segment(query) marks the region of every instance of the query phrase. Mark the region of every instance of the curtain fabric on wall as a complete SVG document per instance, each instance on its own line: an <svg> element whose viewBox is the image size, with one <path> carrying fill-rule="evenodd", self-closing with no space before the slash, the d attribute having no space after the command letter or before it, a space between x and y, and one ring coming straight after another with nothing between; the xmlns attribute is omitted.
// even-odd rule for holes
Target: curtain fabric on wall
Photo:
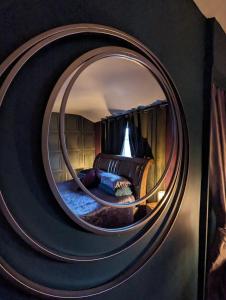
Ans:
<svg viewBox="0 0 226 300"><path fill-rule="evenodd" d="M154 163L150 169L148 176L147 185L147 193L155 185L160 178L163 173L165 168L166 158L166 135L167 117L168 103L160 103L156 105L153 105L146 109L133 111L129 114L128 122L130 143L131 147L131 152L132 156L137 157L148 157L154 159ZM160 189L165 190L164 186L161 186ZM153 201L157 201L154 198ZM152 201L151 199L148 200Z"/></svg>
<svg viewBox="0 0 226 300"><path fill-rule="evenodd" d="M131 155L134 157L148 157L153 158L153 157L150 140L151 140L151 135L152 131L150 127L150 111L140 110L133 110L128 116L129 139L130 143L131 151Z"/></svg>
<svg viewBox="0 0 226 300"><path fill-rule="evenodd" d="M123 116L119 116L117 117L109 118L102 121L101 124L101 132L102 130L101 139L101 145L102 153L109 154L120 155L122 150L125 134L126 127L127 123L127 119Z"/></svg>
<svg viewBox="0 0 226 300"><path fill-rule="evenodd" d="M210 138L210 205L211 205L216 217L216 231L214 243L211 245L209 258L210 256L211 266L209 272L208 281L207 300L221 300L226 299L226 92L213 84L212 91L211 127Z"/></svg>
<svg viewBox="0 0 226 300"><path fill-rule="evenodd" d="M131 147L131 153L132 157L147 157L155 160L149 172L147 183L147 193L156 184L165 170L166 157L167 155L166 150L167 130L166 132L167 124L167 120L168 102L161 102L144 109L135 109L127 114L117 117L107 118L101 122L102 130L101 128L102 134L101 133L102 141L102 152L108 154L116 154L120 155L122 150L127 122L128 122L130 147ZM164 184L158 189L165 190ZM152 200L156 202L156 199Z"/></svg>

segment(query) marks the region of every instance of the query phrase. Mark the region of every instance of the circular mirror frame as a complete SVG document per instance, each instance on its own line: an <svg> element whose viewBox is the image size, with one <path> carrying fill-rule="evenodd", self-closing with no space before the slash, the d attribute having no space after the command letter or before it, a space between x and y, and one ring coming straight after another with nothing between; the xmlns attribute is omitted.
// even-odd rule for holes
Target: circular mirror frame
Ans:
<svg viewBox="0 0 226 300"><path fill-rule="evenodd" d="M177 179L172 188L174 192L174 196L170 205L166 217L158 232L156 237L152 238L145 251L135 262L132 266L116 278L113 279L96 287L84 290L65 290L53 288L38 284L14 270L3 258L0 258L0 270L7 278L20 287L34 294L48 298L75 299L93 296L111 290L129 279L141 269L159 249L168 235L173 225L180 208L181 203L186 183L188 168L188 134L184 114L178 93L170 77L165 69L159 61L147 47L131 36L119 30L106 26L94 24L73 24L52 29L33 38L24 44L11 54L0 66L0 77L12 64L13 66L4 80L0 90L0 107L4 99L6 93L16 75L27 61L41 49L53 42L64 37L84 33L92 33L112 36L127 42L141 51L145 57L150 60L164 78L170 88L175 106L175 115L180 120L178 136L179 164L181 165L180 172L177 173ZM76 261L79 259L68 257L64 257L42 245L32 237L20 226L7 205L2 193L0 191L0 206L3 214L11 226L22 239L36 250L41 252L46 255L58 260L72 261ZM142 235L140 238L149 232L148 223L140 230ZM162 212L166 206L162 206ZM83 261L93 261L86 259ZM151 221L149 226L153 225ZM180 144L183 146L181 150ZM105 258L112 256L106 256Z"/></svg>
<svg viewBox="0 0 226 300"><path fill-rule="evenodd" d="M172 93L163 77L152 63L139 53L125 48L117 47L102 47L90 51L84 54L74 61L64 72L56 84L49 98L43 122L42 139L42 149L44 165L49 184L58 202L62 208L71 219L87 230L101 234L109 234L127 232L139 228L149 221L172 196L172 186L174 185L180 166L179 159L179 152L176 148L177 144L179 147L178 138L178 123L180 120L176 118L175 109L173 101ZM64 132L65 132L64 121L66 105L71 89L82 72L90 65L101 59L113 56L123 58L133 61L140 64L149 70L158 82L166 95L167 95L167 100L169 99L172 118L171 125L172 123L173 140L168 161L167 161L165 170L156 184L147 195L128 204L110 203L97 197L88 190L79 180L76 173L70 163L70 160L67 151ZM64 93L60 110L60 140L61 148L65 163L73 179L83 191L100 204L112 207L123 208L136 206L146 200L153 195L164 181L169 170L173 160L173 156L176 151L176 161L174 168L172 179L164 196L152 212L137 222L128 226L117 228L105 228L96 226L89 223L73 213L68 208L65 204L58 190L52 173L48 151L48 141L50 120L53 106L58 93L69 77L71 78Z"/></svg>

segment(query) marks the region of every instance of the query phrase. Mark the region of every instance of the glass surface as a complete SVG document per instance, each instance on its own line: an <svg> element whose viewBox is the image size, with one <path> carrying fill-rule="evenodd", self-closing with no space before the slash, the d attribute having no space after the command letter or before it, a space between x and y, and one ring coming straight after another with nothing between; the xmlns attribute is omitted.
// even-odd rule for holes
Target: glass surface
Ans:
<svg viewBox="0 0 226 300"><path fill-rule="evenodd" d="M161 87L150 71L141 64L133 60L118 56L114 56L101 59L88 66L79 76L72 87L67 100L64 119L64 137L66 148L70 163L82 184L94 195L110 203L132 203L137 199L146 195L155 185L161 177L165 169L170 153L173 137L171 127L169 104ZM59 133L59 121L61 102L68 83L67 81L56 98L51 117L48 141L49 159L53 176L58 190L63 201L75 216L93 225L106 228L117 228L135 223L153 210L164 194L170 179L170 173L154 195L139 205L125 208L118 208L100 204L83 190L76 182L66 166L62 151Z"/></svg>

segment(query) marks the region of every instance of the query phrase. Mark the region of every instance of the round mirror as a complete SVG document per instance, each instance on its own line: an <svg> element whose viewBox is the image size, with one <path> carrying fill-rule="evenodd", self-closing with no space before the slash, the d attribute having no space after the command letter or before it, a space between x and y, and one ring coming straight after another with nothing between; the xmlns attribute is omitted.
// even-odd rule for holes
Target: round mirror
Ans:
<svg viewBox="0 0 226 300"><path fill-rule="evenodd" d="M12 53L1 65L2 74L6 69L8 73L4 78L0 96L0 103L9 101L3 109L4 120L9 120L11 131L3 130L3 154L10 150L14 150L4 162L4 170L10 170L2 175L4 185L0 198L2 213L14 231L30 247L23 247L27 252L21 251L21 242L13 243L13 247L18 247L16 262L12 251L4 251L4 256L1 260L1 271L22 287L41 295L47 295L60 298L82 298L100 294L121 284L137 273L161 247L171 230L181 205L185 188L188 170L188 135L185 117L179 95L173 82L165 68L154 54L138 40L119 30L102 25L86 24L73 24L50 30L31 39ZM28 101L22 102L28 104L26 113L18 100L17 86L21 92L21 79L30 78L26 70L41 72L41 60L30 61L39 51L58 40L62 41L42 52L41 56L45 64L54 54L54 63L39 84L33 83L33 89L28 88L27 79L24 84ZM97 44L106 45L110 42L119 45L119 42L138 51L119 47L109 46L94 49L80 56L65 70L57 81L48 99L44 99L56 72L60 72L66 61L71 60L86 47L95 47L97 41L95 35L99 36ZM42 120L42 108L46 100L46 106L42 130L42 155L46 178L44 178L40 164L39 141L38 137ZM35 259L38 267L31 271L24 264L23 258L30 259L31 264L36 251ZM47 258L51 259L50 273L42 275L47 262ZM22 113L23 123L17 109L11 117L13 102ZM19 76L15 82L13 81L23 67L27 76ZM68 43L68 38L64 49L63 44L64 37L71 37L72 45ZM37 106L39 108L34 123L31 119ZM89 232L103 234L115 234L110 236L93 235ZM92 41L83 43L77 35ZM98 272L97 281L93 282L93 274ZM21 192L20 201L15 201L18 192ZM13 82L12 93L6 93ZM17 142L21 132L23 142ZM26 154L26 160L17 160ZM49 182L50 191L46 185L45 179ZM13 242L17 241L13 234ZM29 67L24 66L29 61ZM31 83L34 76L30 76Z"/></svg>
<svg viewBox="0 0 226 300"><path fill-rule="evenodd" d="M130 229L144 223L163 199L172 177L173 155L175 158L175 126L172 117L171 107L164 90L143 57L131 51L131 54L120 52L116 54L94 56L84 63L80 63L61 86L54 100L51 110L48 137L48 155L52 178L60 199L61 205L74 220L84 227L95 231L96 228L105 229L114 232L118 229Z"/></svg>

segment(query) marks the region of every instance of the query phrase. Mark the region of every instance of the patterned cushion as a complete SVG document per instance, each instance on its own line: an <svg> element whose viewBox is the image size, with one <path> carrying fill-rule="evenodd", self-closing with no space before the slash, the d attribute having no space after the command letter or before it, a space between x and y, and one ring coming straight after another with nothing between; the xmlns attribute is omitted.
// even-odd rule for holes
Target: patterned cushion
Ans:
<svg viewBox="0 0 226 300"><path fill-rule="evenodd" d="M118 197L124 196L128 196L132 195L132 191L130 187L129 186L115 189L114 190L112 189L108 186L102 183L100 183L99 188L108 194L111 195Z"/></svg>
<svg viewBox="0 0 226 300"><path fill-rule="evenodd" d="M99 170L97 172L100 179L100 183L103 184L107 186L114 191L115 190L117 189L131 186L131 182L127 179L123 177L116 174L111 173Z"/></svg>

